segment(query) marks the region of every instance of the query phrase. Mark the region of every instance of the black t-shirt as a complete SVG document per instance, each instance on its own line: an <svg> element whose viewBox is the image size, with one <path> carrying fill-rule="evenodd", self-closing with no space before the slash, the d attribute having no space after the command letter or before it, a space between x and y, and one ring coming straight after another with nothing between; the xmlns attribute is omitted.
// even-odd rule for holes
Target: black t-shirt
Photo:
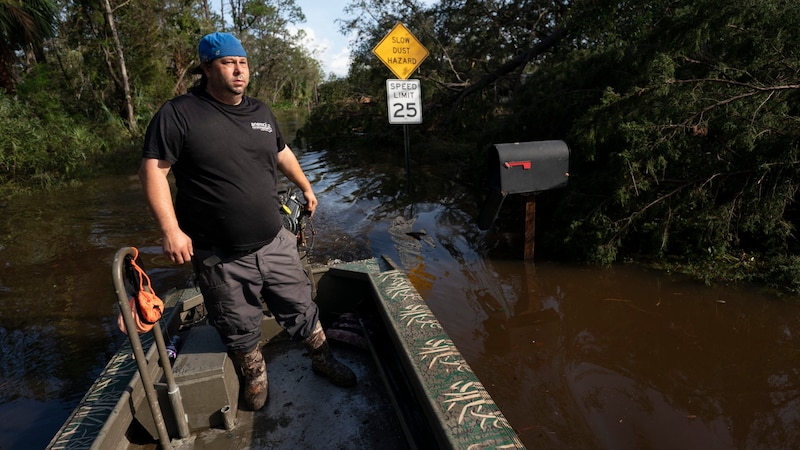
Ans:
<svg viewBox="0 0 800 450"><path fill-rule="evenodd" d="M255 99L245 96L239 105L233 106L220 103L203 90L193 90L165 103L150 123L145 138L143 157L165 160L171 163L176 182L177 191L175 206L178 222L183 231L192 238L194 246L201 248L240 251L256 248L269 242L277 235L282 225L278 210L276 179L276 157L285 145L273 114L267 105Z"/></svg>

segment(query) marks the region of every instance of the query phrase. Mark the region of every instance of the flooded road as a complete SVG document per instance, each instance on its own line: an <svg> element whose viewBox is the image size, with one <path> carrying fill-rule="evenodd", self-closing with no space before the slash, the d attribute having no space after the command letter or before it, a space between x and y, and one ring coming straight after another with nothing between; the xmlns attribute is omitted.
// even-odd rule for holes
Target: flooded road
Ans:
<svg viewBox="0 0 800 450"><path fill-rule="evenodd" d="M630 266L603 269L516 260L499 256L496 231L480 232L461 194L444 190L412 199L401 194L405 187L402 156L364 161L319 150L299 155L321 203L312 225L316 234L311 258L319 262L386 255L402 266L528 448L621 449L674 449L795 448L800 439L800 307L757 290L734 287L712 288L671 275ZM187 282L188 267L173 267L161 256L159 240L135 178L113 177L51 194L31 196L0 204L0 449L44 448L125 337L116 329L116 303L109 270L114 251L127 244L139 247L157 290Z"/></svg>

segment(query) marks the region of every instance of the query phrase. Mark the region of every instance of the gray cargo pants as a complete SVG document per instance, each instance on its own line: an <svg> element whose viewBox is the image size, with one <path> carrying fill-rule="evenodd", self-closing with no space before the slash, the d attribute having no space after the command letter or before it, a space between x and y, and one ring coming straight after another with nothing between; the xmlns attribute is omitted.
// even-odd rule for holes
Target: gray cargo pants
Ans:
<svg viewBox="0 0 800 450"><path fill-rule="evenodd" d="M240 352L253 350L261 339L261 323L264 315L262 299L279 324L295 339L303 339L310 335L318 318L318 309L312 298L310 281L299 259L296 237L283 227L272 242L250 253L228 255L210 250L195 249L193 264L208 313L210 324L216 328L229 351Z"/></svg>

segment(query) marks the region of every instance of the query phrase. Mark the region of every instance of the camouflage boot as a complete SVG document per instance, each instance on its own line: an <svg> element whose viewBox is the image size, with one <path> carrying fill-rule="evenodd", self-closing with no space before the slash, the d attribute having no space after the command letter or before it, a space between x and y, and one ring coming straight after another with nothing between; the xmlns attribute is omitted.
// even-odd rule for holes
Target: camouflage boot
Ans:
<svg viewBox="0 0 800 450"><path fill-rule="evenodd" d="M305 339L304 343L309 352L312 362L312 370L316 373L326 377L335 385L342 387L349 387L354 386L357 382L356 375L346 366L334 358L321 324L317 321L312 335Z"/></svg>
<svg viewBox="0 0 800 450"><path fill-rule="evenodd" d="M236 352L231 354L234 364L241 375L243 382L244 400L247 408L254 411L262 408L267 400L268 390L268 383L266 367L260 347L256 347L255 349L248 352Z"/></svg>

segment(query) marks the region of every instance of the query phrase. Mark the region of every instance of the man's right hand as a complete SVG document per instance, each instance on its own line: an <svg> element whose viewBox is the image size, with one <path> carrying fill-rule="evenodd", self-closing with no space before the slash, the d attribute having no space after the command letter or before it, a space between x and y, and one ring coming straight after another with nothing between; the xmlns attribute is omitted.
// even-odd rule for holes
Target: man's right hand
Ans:
<svg viewBox="0 0 800 450"><path fill-rule="evenodd" d="M180 230L169 233L164 233L162 247L164 253L170 260L173 264L183 264L190 261L193 255L193 248L191 238Z"/></svg>

